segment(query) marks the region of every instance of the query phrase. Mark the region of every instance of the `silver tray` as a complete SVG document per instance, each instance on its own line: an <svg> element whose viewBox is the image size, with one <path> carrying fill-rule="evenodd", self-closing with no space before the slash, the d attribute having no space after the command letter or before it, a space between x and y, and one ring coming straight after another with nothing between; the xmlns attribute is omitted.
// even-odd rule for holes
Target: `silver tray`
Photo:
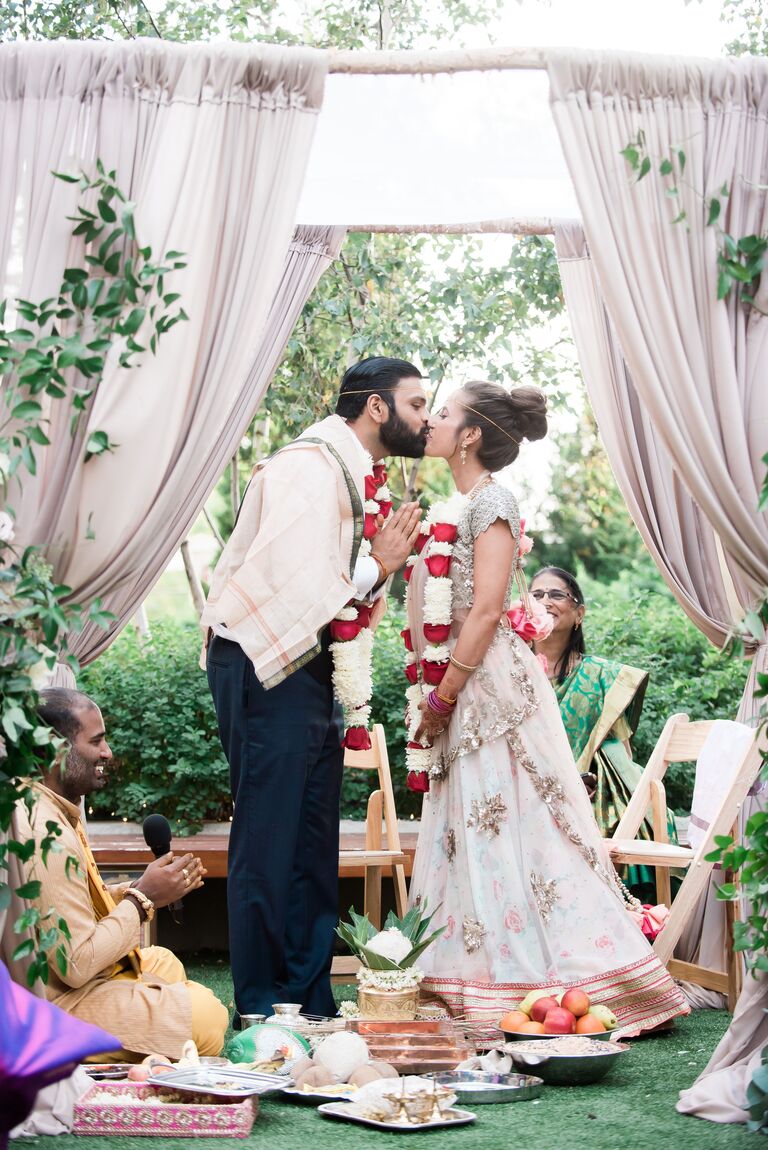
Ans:
<svg viewBox="0 0 768 1150"><path fill-rule="evenodd" d="M544 1083L543 1079L531 1075L516 1073L505 1074L477 1071L452 1071L431 1076L440 1085L450 1088L456 1095L458 1102L471 1105L514 1102L533 1099L541 1095Z"/></svg>
<svg viewBox="0 0 768 1150"><path fill-rule="evenodd" d="M422 1123L413 1123L405 1121L386 1122L360 1116L349 1111L350 1103L330 1102L318 1107L318 1113L328 1117L336 1118L394 1132L413 1132L431 1129L465 1125L475 1121L476 1115L468 1111L454 1108L444 1113L440 1118Z"/></svg>
<svg viewBox="0 0 768 1150"><path fill-rule="evenodd" d="M283 1089L287 1085L285 1076L245 1071L224 1067L201 1066L178 1070L165 1074L150 1077L147 1081L148 1085L195 1093L203 1093L224 1098L243 1098Z"/></svg>
<svg viewBox="0 0 768 1150"><path fill-rule="evenodd" d="M307 1102L315 1105L319 1102L344 1101L353 1101L356 1092L354 1088L338 1091L331 1085L324 1089L308 1090L292 1085L284 1087L281 1093L285 1096L300 1102Z"/></svg>

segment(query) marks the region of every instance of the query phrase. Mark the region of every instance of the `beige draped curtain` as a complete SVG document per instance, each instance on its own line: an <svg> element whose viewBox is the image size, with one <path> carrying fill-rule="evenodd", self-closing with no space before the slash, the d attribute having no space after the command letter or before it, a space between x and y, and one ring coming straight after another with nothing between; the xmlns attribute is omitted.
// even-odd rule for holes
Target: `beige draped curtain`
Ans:
<svg viewBox="0 0 768 1150"><path fill-rule="evenodd" d="M616 468L634 487L632 511L640 522L640 501L648 498L637 479L637 468L647 462L657 490L665 493L647 511L645 539L663 547L676 517L685 530L665 565L682 603L715 642L730 621L727 594L717 560L717 538L739 602L745 606L768 585L768 519L756 510L768 443L768 397L760 383L768 368L767 321L756 310L717 300L717 232L706 226L706 201L726 183L732 191L723 201L722 227L735 236L762 232L766 226L765 178L768 155L768 61L748 58L730 61L691 61L623 55L554 52L549 68L552 110L576 191L589 249L611 326L626 363L623 411L617 403L608 422L634 416L630 444ZM685 179L680 181L680 204L688 213L685 224L671 223L680 208L656 173L661 161L681 148L686 154ZM620 152L642 129L654 172L636 185ZM603 417L600 428L607 440L616 434Z"/></svg>
<svg viewBox="0 0 768 1150"><path fill-rule="evenodd" d="M587 384L609 457L636 524L672 591L691 618L712 641L721 645L731 623L768 585L768 520L757 509L768 439L766 319L759 310L717 299L718 231L706 225L708 200L717 195L722 203L722 227L734 237L765 232L768 164L768 60L690 61L610 54L556 52L549 65L552 108L582 213L583 229L562 225L556 238L567 302ZM743 1097L765 1037L760 1006L765 1004L764 985L747 980L733 1031L728 1033L696 1086L684 1094L680 1110L721 1121L744 1121ZM636 185L620 152L641 133L652 164L652 173ZM685 179L679 181L679 197L669 197L657 171L661 162L681 150L686 154ZM759 646L738 717L753 719L755 672L766 667L766 644ZM722 945L722 927L713 939L705 922L700 945ZM766 277L757 290L758 307L766 309ZM681 207L686 211L686 223L672 224Z"/></svg>
<svg viewBox="0 0 768 1150"><path fill-rule="evenodd" d="M0 45L0 137L4 176L0 189L0 272L5 278L3 294L36 300L54 293L66 265L81 262L82 252L66 218L77 202L78 189L51 178L50 171L93 170L96 158L116 170L118 183L135 204L138 238L158 255L172 248L187 253L188 267L168 278L190 318L162 338L157 356L145 355L140 370L127 371L110 362L77 441L70 438L66 402L52 404L50 432L54 447L42 453L39 474L7 497L17 512L17 538L43 545L59 581L69 584L77 601L99 598L125 622L188 530L257 407L307 294L340 242L339 229L302 229L291 244L295 214L324 87L326 54L310 49L255 45L178 45L155 41ZM107 432L119 449L84 462L81 440L95 427ZM111 639L94 628L76 639L75 651L84 662L94 657Z"/></svg>

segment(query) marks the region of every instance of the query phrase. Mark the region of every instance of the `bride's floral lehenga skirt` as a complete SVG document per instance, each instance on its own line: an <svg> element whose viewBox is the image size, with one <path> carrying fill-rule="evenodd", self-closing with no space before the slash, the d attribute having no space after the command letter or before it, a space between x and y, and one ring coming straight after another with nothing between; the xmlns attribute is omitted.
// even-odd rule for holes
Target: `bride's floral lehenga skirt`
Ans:
<svg viewBox="0 0 768 1150"><path fill-rule="evenodd" d="M438 910L434 925L446 925L445 933L418 960L426 974L421 991L442 998L452 1013L493 1023L534 988L579 986L618 1015L621 1032L629 1035L689 1012L686 1000L630 916L572 756L553 691L536 657L513 632L500 628L481 665L462 691L448 731L441 737L429 795L425 797L410 897Z"/></svg>

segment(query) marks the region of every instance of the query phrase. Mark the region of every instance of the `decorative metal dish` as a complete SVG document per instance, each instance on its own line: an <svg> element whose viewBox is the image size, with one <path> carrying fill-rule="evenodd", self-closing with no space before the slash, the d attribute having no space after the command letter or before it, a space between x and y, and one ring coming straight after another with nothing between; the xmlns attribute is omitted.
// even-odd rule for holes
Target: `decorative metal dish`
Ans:
<svg viewBox="0 0 768 1150"><path fill-rule="evenodd" d="M241 1098L282 1090L286 1084L286 1076L238 1070L231 1068L200 1066L173 1071L166 1074L150 1077L146 1083L151 1086L224 1098Z"/></svg>
<svg viewBox="0 0 768 1150"><path fill-rule="evenodd" d="M607 1043L584 1036L561 1036L561 1045L555 1046L537 1038L527 1043L517 1042L506 1043L504 1050L521 1070L537 1075L547 1084L558 1085L579 1085L597 1082L607 1075L620 1055L627 1053L631 1048L628 1044L615 1042Z"/></svg>
<svg viewBox="0 0 768 1150"><path fill-rule="evenodd" d="M88 1075L93 1081L110 1080L118 1080L127 1078L128 1071L136 1064L130 1063L104 1063L96 1064L86 1064L82 1067Z"/></svg>
<svg viewBox="0 0 768 1150"><path fill-rule="evenodd" d="M507 1074L469 1070L465 1071L457 1071L434 1074L434 1079L439 1085L449 1088L455 1093L459 1103L469 1105L516 1102L540 1097L543 1087L543 1079L522 1073L511 1073Z"/></svg>
<svg viewBox="0 0 768 1150"><path fill-rule="evenodd" d="M352 1111L353 1104L341 1102L330 1102L318 1107L318 1112L326 1117L336 1118L394 1132L409 1132L465 1125L476 1120L476 1115L468 1111L454 1108L443 1112L440 1117L417 1123L401 1119L386 1121L365 1117Z"/></svg>

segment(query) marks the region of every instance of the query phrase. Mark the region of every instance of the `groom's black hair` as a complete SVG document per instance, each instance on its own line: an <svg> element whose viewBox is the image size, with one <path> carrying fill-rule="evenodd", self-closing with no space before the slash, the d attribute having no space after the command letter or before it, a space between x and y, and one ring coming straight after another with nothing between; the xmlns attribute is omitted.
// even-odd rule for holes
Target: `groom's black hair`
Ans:
<svg viewBox="0 0 768 1150"><path fill-rule="evenodd" d="M389 408L390 414L395 409L394 391L404 378L422 378L421 373L416 366L407 361L381 356L375 356L363 360L349 368L343 376L336 407L336 414L353 421L361 415L370 396L379 394Z"/></svg>

